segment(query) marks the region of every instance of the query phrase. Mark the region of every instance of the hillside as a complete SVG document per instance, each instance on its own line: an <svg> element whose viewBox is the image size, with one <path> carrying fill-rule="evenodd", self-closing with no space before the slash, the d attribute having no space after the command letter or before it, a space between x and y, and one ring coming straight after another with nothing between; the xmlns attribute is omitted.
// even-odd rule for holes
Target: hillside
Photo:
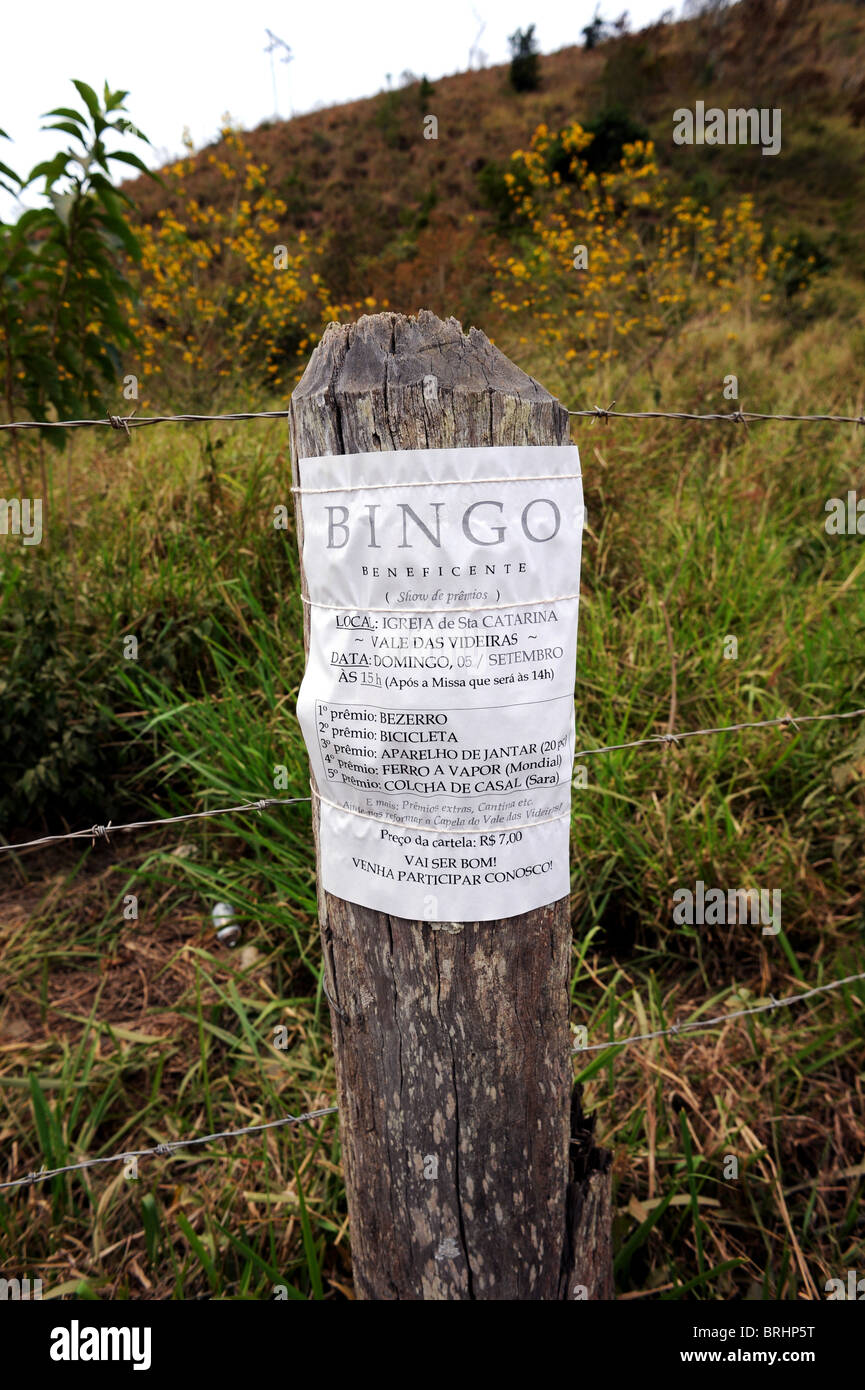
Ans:
<svg viewBox="0 0 865 1390"><path fill-rule="evenodd" d="M541 90L518 94L509 87L507 65L462 73L436 81L431 94L417 81L377 96L279 122L266 122L245 136L254 158L269 165L268 183L289 206L285 235L303 229L326 241L321 273L335 296L348 299L369 296L411 313L421 306L470 318L485 307L490 289L489 250L501 213L500 174L514 150L525 147L539 123L555 130L575 119L584 124L615 108L652 135L660 163L673 179L714 208L731 192L753 194L763 215L785 232L804 233L830 261L865 275L865 184L865 6L809 0L745 0L724 14L650 28L603 42L591 52L577 46L540 58ZM673 111L699 101L711 106L780 107L784 142L777 158L747 146L678 146L673 143ZM222 208L233 195L207 160L221 145L199 151L187 188L202 204ZM146 221L175 206L172 196L144 178L128 186ZM437 115L438 139L423 138L423 115Z"/></svg>

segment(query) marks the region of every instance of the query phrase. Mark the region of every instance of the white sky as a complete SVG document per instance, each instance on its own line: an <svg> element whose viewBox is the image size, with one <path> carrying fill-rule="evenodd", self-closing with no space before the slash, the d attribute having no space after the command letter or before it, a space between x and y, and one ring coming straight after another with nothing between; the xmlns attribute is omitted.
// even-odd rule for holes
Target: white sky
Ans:
<svg viewBox="0 0 865 1390"><path fill-rule="evenodd" d="M9 1L2 16L3 73L0 79L0 125L13 141L0 140L0 159L22 175L68 140L61 132L39 133L42 114L55 106L80 104L70 79L84 79L101 94L105 79L113 89L129 89L129 118L149 135L154 151L129 144L151 164L160 164L180 151L184 126L188 126L197 148L213 138L226 111L246 129L275 114L271 62L265 51L268 28L291 46L293 60L285 65L274 54L278 112L283 117L369 95L385 88L388 72L395 86L405 68L432 79L468 68L470 49L476 40L489 65L509 60L507 36L533 22L542 52L581 42L580 30L592 19L596 0L379 0L317 0L295 6L273 0L221 0L208 4L149 0L143 4L125 4L117 0L36 0L14 5ZM612 21L627 7L635 30L677 4L654 0L604 0L600 13ZM0 216L9 217L15 204L0 191ZM31 206L39 200L30 192L23 201Z"/></svg>

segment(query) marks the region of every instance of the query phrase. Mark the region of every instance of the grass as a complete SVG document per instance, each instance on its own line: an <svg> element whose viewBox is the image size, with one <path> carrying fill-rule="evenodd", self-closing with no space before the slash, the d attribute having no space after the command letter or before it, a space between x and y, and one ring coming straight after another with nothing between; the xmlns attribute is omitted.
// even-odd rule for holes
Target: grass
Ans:
<svg viewBox="0 0 865 1390"><path fill-rule="evenodd" d="M7 1175L330 1105L336 1092L321 977L309 808L304 803L71 850L3 857L1 1104ZM190 430L141 431L130 445L78 435L50 502L56 521L44 554L4 555L4 639L16 631L8 603L24 590L54 612L56 673L69 678L85 728L112 728L81 800L79 750L55 739L48 781L7 791L6 826L58 827L74 805L76 826L131 809L169 814L268 795L281 768L280 796L306 795L306 762L294 710L303 661L294 534L273 529L273 506L289 499L285 426L265 423L222 428L220 449L208 452ZM770 424L748 430L624 421L578 428L588 505L577 683L578 746L589 747L679 729L863 705L864 554L860 538L826 535L824 499L863 484L860 443L852 430ZM677 751L637 750L584 759L588 782L573 795L573 1017L595 1042L716 1013L862 970L865 729L855 721L690 740ZM798 1298L863 1260L862 983L793 1008L574 1060L605 1144L614 1150L616 1278L622 1298ZM48 1298L351 1298L350 1262L337 1122L331 1119L140 1163L137 1180L115 1165L0 1197L3 1273L42 1277ZM728 354L755 405L855 412L856 336L816 322L784 347L782 325L738 323L735 349L707 328L659 366L682 409L716 400ZM675 927L671 894L701 878L708 884L781 887L784 929L774 938L751 926ZM233 953L214 940L208 911L221 898L238 907L244 935ZM556 364L518 357L523 366L577 405ZM652 406L650 380L631 382L628 406ZM138 660L124 660L122 638L138 635ZM31 707L31 736L51 739Z"/></svg>

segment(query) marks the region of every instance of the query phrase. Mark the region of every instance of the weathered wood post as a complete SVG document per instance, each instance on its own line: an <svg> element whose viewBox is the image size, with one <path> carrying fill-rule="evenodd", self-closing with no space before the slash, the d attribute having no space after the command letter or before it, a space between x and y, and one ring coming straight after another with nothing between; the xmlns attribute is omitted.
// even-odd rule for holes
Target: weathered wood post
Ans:
<svg viewBox="0 0 865 1390"><path fill-rule="evenodd" d="M582 1296L612 1298L609 1155L596 1148L573 1088L569 1004L571 933L568 897L538 910L498 921L434 924L378 913L323 891L319 886L319 914L332 1021L355 1285L363 1299L560 1300ZM482 333L422 310L416 319L388 312L328 328L291 400L291 438L295 486L298 459L402 449L567 444L568 413L549 393L505 358ZM314 800L312 815L319 861L319 812ZM436 1177L430 1178L426 1156L435 1156ZM305 642L309 640L309 609L305 607Z"/></svg>

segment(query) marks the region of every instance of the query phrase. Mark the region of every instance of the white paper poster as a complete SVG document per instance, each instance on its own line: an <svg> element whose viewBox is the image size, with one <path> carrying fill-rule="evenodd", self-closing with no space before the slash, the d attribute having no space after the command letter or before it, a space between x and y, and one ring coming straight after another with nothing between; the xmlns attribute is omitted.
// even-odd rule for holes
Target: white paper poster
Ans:
<svg viewBox="0 0 865 1390"><path fill-rule="evenodd" d="M570 788L574 747L574 694L580 564L584 509L576 446L416 450L324 457L299 461L304 565L310 600L310 649L297 709L321 803L321 879L327 892L393 916L434 921L482 921L512 916L554 901L569 892Z"/></svg>

